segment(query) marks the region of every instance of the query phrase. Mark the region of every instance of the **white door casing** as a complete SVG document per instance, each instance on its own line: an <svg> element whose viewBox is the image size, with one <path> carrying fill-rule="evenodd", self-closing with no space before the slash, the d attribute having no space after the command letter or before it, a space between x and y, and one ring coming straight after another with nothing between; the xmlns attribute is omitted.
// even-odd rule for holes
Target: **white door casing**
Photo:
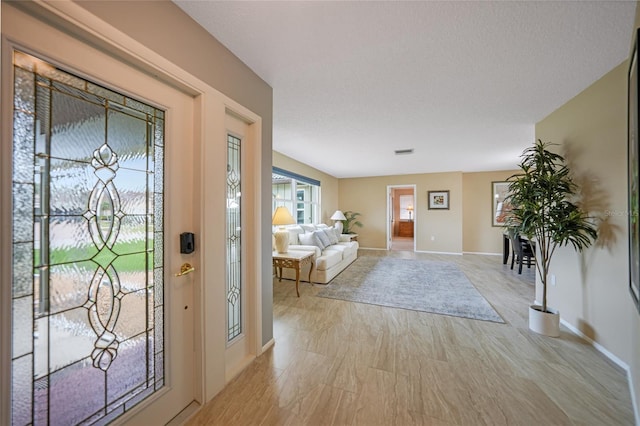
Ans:
<svg viewBox="0 0 640 426"><path fill-rule="evenodd" d="M14 45L41 58L46 51L46 59L93 80L156 105L166 111L165 144L166 157L165 210L164 268L165 304L165 387L142 404L150 410L133 409L122 417L128 418L135 414L137 421L158 423L167 421L196 399L195 393L194 330L193 281L186 277L177 279L170 272L179 270L183 258L179 253L176 237L181 230L193 228L193 195L192 191L193 171L187 166L193 154L193 97L178 91L92 48L78 40L67 36L52 28L40 25L35 21L22 16L23 20L15 20L16 28L3 29L3 33L12 35L12 42L2 43L9 48L3 49L3 70L10 70L12 66L4 66L10 59ZM3 150L12 138L3 136Z"/></svg>
<svg viewBox="0 0 640 426"><path fill-rule="evenodd" d="M179 394L200 402L210 400L225 384L224 309L220 309L224 287L210 284L224 282L224 260L215 254L223 235L223 228L210 218L222 219L223 198L216 189L225 180L219 178L215 166L222 157L220 140L225 136L225 116L228 111L240 116L247 125L253 148L247 164L252 164L251 191L246 192L246 198L258 196L260 185L259 158L262 128L261 118L204 83L71 2L38 3L39 12L50 15L77 36L86 37L112 54L111 59L96 70L87 69L85 58L91 48L81 41L57 32L53 38L43 32L43 22L4 2L2 12L10 24L3 27L3 66L2 91L11 93L11 79L6 74L13 44L33 53L47 52L47 58L64 64L77 72L118 87L126 92L137 94L140 88L129 76L121 82L112 79L124 65L113 57L122 57L146 70L152 70L159 81L166 81L188 93L189 103L195 114L188 129L183 129L191 143L174 152L167 151L167 158L174 157L175 165L167 164L167 192L180 198L176 204L166 203L166 214L172 208L184 217L190 216L191 220L177 221L167 227L165 282L181 296L172 296L171 301L176 309L169 321L188 328L192 320L196 336L188 332L184 342L195 357L194 368L196 379L179 387L175 381L169 384ZM11 241L10 220L11 203L10 184L11 180L10 125L11 99L3 95L1 163L2 215L0 226L0 246L4 254L10 252ZM8 286L3 284L0 330L0 423L7 422L9 413L10 313ZM261 255L259 241L247 244L249 277L253 282L251 290L254 305L249 304L255 329L253 339L256 355L261 352L260 275L259 262ZM191 230L196 233L196 246L201 248L193 255L180 255L178 251L178 233ZM135 418L135 423L145 422L149 413L166 417L160 422L166 422L169 415L163 404L154 404L154 408L144 407ZM246 227L256 234L260 234L260 203L255 199L251 211L253 216ZM3 283L11 282L9 256L1 256L0 277ZM185 260L197 266L194 274L178 278L173 277ZM58 52L62 38L74 40L78 45L66 52ZM167 125L167 141L175 138L179 126ZM163 101L143 94L139 96L159 106L166 106ZM168 105L167 112L175 115L177 110ZM176 363L177 356L170 355L169 364ZM197 303L189 303L193 296Z"/></svg>

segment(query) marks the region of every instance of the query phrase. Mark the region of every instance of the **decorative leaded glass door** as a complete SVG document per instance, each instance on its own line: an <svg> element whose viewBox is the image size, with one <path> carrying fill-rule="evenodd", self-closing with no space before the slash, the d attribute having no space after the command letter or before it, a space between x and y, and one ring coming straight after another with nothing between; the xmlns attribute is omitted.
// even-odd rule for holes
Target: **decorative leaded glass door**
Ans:
<svg viewBox="0 0 640 426"><path fill-rule="evenodd" d="M193 318L191 307L191 288L183 283L177 291L165 285L165 231L173 225L164 223L164 191L165 111L78 77L30 55L14 51L13 199L12 368L12 424L104 424L122 415L171 382L172 389L164 395L178 404L164 415L173 416L193 399ZM172 299L175 325L166 325L164 318ZM171 348L165 344L165 337L177 347ZM185 224L179 213L173 220ZM173 355L172 366L168 369L169 354Z"/></svg>

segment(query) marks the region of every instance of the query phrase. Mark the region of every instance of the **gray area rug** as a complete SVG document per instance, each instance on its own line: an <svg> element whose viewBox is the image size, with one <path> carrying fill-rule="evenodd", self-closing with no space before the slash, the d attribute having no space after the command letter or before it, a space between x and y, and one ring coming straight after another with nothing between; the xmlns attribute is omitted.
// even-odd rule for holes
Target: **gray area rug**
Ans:
<svg viewBox="0 0 640 426"><path fill-rule="evenodd" d="M317 296L322 297L406 309L504 323L499 315L477 290L455 263L439 261L364 256L359 258L331 281Z"/></svg>

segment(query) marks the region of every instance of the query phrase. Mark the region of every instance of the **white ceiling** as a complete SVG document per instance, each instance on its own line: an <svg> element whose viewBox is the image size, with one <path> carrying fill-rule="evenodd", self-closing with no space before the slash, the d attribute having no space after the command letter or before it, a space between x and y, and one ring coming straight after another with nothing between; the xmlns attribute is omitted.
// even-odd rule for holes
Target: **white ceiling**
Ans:
<svg viewBox="0 0 640 426"><path fill-rule="evenodd" d="M535 124L626 59L630 50L636 2L516 1L439 2L423 1L286 2L270 1L173 1L273 87L273 149L338 178L452 171L481 171L515 169L520 152L533 141ZM394 156L394 149L415 149L412 155Z"/></svg>

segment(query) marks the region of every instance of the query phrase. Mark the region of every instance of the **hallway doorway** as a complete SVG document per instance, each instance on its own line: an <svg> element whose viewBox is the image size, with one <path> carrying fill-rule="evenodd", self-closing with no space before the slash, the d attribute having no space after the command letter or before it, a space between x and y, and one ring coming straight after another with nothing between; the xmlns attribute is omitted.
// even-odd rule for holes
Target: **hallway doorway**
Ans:
<svg viewBox="0 0 640 426"><path fill-rule="evenodd" d="M395 251L415 251L415 231L416 227L415 192L415 185L392 185L387 187L388 200L387 217L388 221L387 234L387 249Z"/></svg>

